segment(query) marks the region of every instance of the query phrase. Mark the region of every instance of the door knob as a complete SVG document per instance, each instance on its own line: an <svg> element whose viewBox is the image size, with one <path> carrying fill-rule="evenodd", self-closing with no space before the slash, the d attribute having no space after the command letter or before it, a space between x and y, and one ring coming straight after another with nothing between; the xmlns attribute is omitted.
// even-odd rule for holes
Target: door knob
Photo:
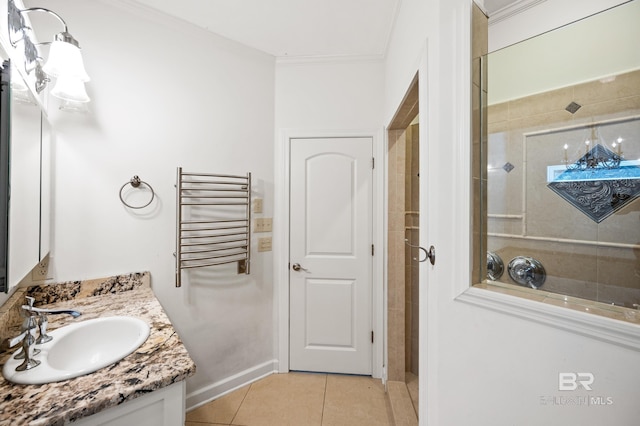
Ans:
<svg viewBox="0 0 640 426"><path fill-rule="evenodd" d="M302 267L299 263L296 263L292 265L292 269L295 271L308 271L307 269Z"/></svg>
<svg viewBox="0 0 640 426"><path fill-rule="evenodd" d="M428 258L432 266L435 264L436 257L435 252L435 248L432 244L428 250L420 246L410 244L408 239L405 239L405 244L412 248L417 248L423 252L425 256L423 259L419 259L418 262L425 262ZM414 260L418 260L416 259L414 258Z"/></svg>

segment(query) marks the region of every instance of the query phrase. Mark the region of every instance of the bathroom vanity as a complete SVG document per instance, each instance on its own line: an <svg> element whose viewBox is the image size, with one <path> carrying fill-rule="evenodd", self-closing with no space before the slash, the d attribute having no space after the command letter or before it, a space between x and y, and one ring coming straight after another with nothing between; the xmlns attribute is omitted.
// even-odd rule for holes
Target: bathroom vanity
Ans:
<svg viewBox="0 0 640 426"><path fill-rule="evenodd" d="M143 319L150 327L149 337L138 349L118 362L90 374L64 381L39 385L18 385L0 378L0 393L3 399L0 409L0 425L62 425L71 422L78 425L184 425L185 379L195 373L195 365L151 289L149 272L116 276L98 280L69 282L52 285L35 286L18 290L0 309L0 338L4 339L20 334L20 310L26 296L34 297L36 306L57 309L74 309L83 313L76 320L66 315L52 315L49 319L49 329L53 330L71 323L110 316L129 316ZM16 348L0 353L0 366L4 365Z"/></svg>

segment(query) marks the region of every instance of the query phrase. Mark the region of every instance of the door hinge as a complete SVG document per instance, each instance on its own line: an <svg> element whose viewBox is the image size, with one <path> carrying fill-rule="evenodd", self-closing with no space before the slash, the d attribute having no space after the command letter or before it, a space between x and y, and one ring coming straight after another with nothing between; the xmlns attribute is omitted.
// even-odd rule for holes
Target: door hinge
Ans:
<svg viewBox="0 0 640 426"><path fill-rule="evenodd" d="M375 169L375 157L372 157L372 169Z"/></svg>
<svg viewBox="0 0 640 426"><path fill-rule="evenodd" d="M373 243L371 246L371 255L374 256L375 254L375 248Z"/></svg>
<svg viewBox="0 0 640 426"><path fill-rule="evenodd" d="M371 331L371 343L374 343L374 331Z"/></svg>

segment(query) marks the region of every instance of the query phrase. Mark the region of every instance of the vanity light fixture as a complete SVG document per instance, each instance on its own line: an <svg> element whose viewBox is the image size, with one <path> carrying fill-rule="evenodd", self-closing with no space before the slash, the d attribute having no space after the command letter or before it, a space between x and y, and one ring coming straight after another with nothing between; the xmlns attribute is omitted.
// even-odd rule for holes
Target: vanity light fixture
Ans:
<svg viewBox="0 0 640 426"><path fill-rule="evenodd" d="M27 75L35 71L35 86L37 93L41 92L52 78L56 78L56 83L50 94L68 103L85 103L90 101L85 89L84 83L90 80L85 69L78 41L69 33L67 24L58 14L46 8L36 7L24 9L18 9L13 0L8 1L8 15L9 39L12 46L17 47L22 42L24 53L24 64ZM34 43L30 36L32 29L26 23L24 15L30 12L44 12L57 18L62 24L64 28L62 32L56 34L52 42L42 42ZM48 58L45 64L37 47L41 45L50 45Z"/></svg>

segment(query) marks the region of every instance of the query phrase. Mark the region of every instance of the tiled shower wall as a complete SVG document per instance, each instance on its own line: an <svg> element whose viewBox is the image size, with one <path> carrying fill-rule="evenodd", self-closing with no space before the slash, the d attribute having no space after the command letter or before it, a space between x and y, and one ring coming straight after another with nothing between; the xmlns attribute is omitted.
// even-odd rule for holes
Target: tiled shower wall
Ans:
<svg viewBox="0 0 640 426"><path fill-rule="evenodd" d="M591 124L640 116L640 70L619 75L612 79L594 81L489 106L487 115L489 139L488 156L488 249L500 255L505 265L505 271L499 282L512 283L507 272L507 264L514 257L520 255L531 256L541 261L547 271L547 279L541 290L630 307L640 302L640 198L598 224L592 221L573 206L546 187L546 166L562 163L562 130L570 127L583 125L586 138ZM623 158L640 159L640 135L636 132L623 143ZM565 109L573 101L582 107L573 114ZM515 166L509 173L501 167L508 162ZM569 162L577 160L575 152L570 152Z"/></svg>
<svg viewBox="0 0 640 426"><path fill-rule="evenodd" d="M406 334L405 329L406 290L405 283L405 232L406 164L407 130L390 130L388 134L389 145L388 152L388 379L392 381L404 381L406 360L405 355Z"/></svg>
<svg viewBox="0 0 640 426"><path fill-rule="evenodd" d="M419 250L405 245L405 364L406 370L418 376L419 321L419 264L416 259L424 254ZM419 200L419 124L413 124L407 129L406 146L405 177L405 214L404 218L405 230L405 238L413 245L420 245L419 238L419 213L420 209Z"/></svg>
<svg viewBox="0 0 640 426"><path fill-rule="evenodd" d="M405 370L418 375L418 262L412 259L421 255L417 249L410 249L405 243L406 238L414 245L419 245L419 138L418 125L414 124L403 130L393 130L389 131L388 176L389 208L388 289L389 293L388 318L389 342L388 354L389 358L389 380L405 381Z"/></svg>

